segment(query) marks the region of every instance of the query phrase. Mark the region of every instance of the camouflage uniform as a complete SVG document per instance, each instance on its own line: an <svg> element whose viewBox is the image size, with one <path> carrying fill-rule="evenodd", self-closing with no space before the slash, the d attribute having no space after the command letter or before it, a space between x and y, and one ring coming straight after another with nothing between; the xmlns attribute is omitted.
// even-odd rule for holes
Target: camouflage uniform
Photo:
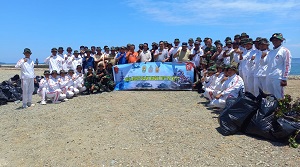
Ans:
<svg viewBox="0 0 300 167"><path fill-rule="evenodd" d="M99 90L99 86L97 84L96 76L93 72L91 77L90 75L89 77L90 73L86 73L84 76L84 84L87 89L88 93L94 93L96 93L94 92ZM93 92L90 92L90 91L93 86L95 88L91 91Z"/></svg>

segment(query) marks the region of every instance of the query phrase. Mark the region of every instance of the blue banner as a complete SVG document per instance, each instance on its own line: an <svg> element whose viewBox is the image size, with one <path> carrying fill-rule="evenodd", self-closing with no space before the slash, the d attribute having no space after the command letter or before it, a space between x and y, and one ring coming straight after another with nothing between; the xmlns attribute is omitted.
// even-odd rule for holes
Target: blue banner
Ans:
<svg viewBox="0 0 300 167"><path fill-rule="evenodd" d="M194 79L194 67L193 63L189 62L183 63L178 63L164 62L166 63L158 62L149 62L145 63L124 64L120 65L115 65L113 68L114 76L114 80L116 84L115 90L135 90L139 89L160 90L192 90L192 86Z"/></svg>

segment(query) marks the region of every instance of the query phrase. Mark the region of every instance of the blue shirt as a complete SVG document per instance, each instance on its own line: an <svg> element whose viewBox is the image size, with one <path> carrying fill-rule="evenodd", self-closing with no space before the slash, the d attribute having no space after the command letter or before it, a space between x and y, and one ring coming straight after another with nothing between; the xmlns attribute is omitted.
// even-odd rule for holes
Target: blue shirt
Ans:
<svg viewBox="0 0 300 167"><path fill-rule="evenodd" d="M88 69L88 67L90 67L91 66L94 70L94 58L93 57L89 57L89 58L87 61L85 56L83 59L82 57L82 63L83 69Z"/></svg>
<svg viewBox="0 0 300 167"><path fill-rule="evenodd" d="M123 57L119 59L118 64L127 64L128 63L126 57L126 53L124 52L125 53L118 53L117 57L116 58L122 57L121 56L121 54L123 54Z"/></svg>

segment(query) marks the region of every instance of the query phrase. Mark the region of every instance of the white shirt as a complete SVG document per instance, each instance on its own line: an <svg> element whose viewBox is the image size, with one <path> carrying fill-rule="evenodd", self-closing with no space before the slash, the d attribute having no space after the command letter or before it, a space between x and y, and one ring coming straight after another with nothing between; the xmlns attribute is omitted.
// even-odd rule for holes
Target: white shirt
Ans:
<svg viewBox="0 0 300 167"><path fill-rule="evenodd" d="M59 56L56 55L52 57L50 56L45 59L45 64L48 64L49 66L50 73L54 70L56 70L58 72L63 69L63 65L64 59Z"/></svg>
<svg viewBox="0 0 300 167"><path fill-rule="evenodd" d="M142 62L150 62L152 58L151 56L151 52L149 50L145 51L143 50L139 55L141 59L139 60Z"/></svg>
<svg viewBox="0 0 300 167"><path fill-rule="evenodd" d="M168 50L166 49L162 49L161 51L159 47L155 52L154 54L156 55L161 52L160 56L159 54L157 58L154 58L154 61L157 62L161 62L167 58L169 57Z"/></svg>
<svg viewBox="0 0 300 167"><path fill-rule="evenodd" d="M77 66L80 65L82 66L82 59L80 55L79 54L77 58L73 55L71 59L72 67L73 70L76 71Z"/></svg>
<svg viewBox="0 0 300 167"><path fill-rule="evenodd" d="M252 51L252 47L250 50L247 50L243 51L243 56L242 54L243 59L241 61L239 58L240 56L238 55L239 69L240 72L247 72L248 67L247 64L248 57L250 56L250 52Z"/></svg>
<svg viewBox="0 0 300 167"><path fill-rule="evenodd" d="M30 79L35 78L34 69L34 61L29 58L23 58L19 60L15 66L15 68L21 68L21 79ZM26 61L26 63L24 59L28 60Z"/></svg>
<svg viewBox="0 0 300 167"><path fill-rule="evenodd" d="M233 76L229 77L228 78L224 83L222 89L224 90L221 92L222 96L224 96L226 98L229 96L238 97L240 89L244 89L244 84L243 80L239 75L235 74Z"/></svg>
<svg viewBox="0 0 300 167"><path fill-rule="evenodd" d="M268 65L266 73L267 73L267 76L273 78L283 80L287 80L287 76L289 75L291 68L291 59L292 57L290 51L286 48L282 46L277 47L279 48L274 49L269 52L265 61L265 63L263 59L261 59L262 65L266 64Z"/></svg>
<svg viewBox="0 0 300 167"><path fill-rule="evenodd" d="M261 57L263 52L264 53L268 54L270 52L267 50L263 51L259 51L256 55L255 59L254 60L255 64L254 77L266 77L266 71L268 66L269 65L265 64L264 65L260 63ZM265 61L268 55L265 56L263 61Z"/></svg>
<svg viewBox="0 0 300 167"><path fill-rule="evenodd" d="M191 54L195 54L195 55L192 60L192 62L196 65L194 66L198 66L196 67L200 66L200 57L203 56L204 52L199 46L199 49L197 50L195 50L195 47L192 51L191 49Z"/></svg>
<svg viewBox="0 0 300 167"><path fill-rule="evenodd" d="M178 49L182 49L181 48L180 46L173 46L169 51L169 55L175 55L177 53ZM173 57L172 62L178 62L178 58L174 58Z"/></svg>

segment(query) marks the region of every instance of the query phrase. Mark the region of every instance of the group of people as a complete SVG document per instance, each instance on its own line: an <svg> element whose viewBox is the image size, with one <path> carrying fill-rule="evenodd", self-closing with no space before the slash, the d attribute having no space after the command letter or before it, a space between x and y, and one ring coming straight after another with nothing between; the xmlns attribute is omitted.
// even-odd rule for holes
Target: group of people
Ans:
<svg viewBox="0 0 300 167"><path fill-rule="evenodd" d="M222 108L228 96L232 96L236 97L241 89L249 92L257 96L260 89L267 93L273 94L279 99L283 98L283 87L287 85L287 77L290 71L291 65L291 55L289 50L282 46L284 39L282 33L275 33L271 36L270 40L273 44L274 48L269 50L269 40L266 38L257 37L255 41L245 33L235 35L233 41L230 37L226 37L224 46L220 40L215 40L214 45L211 38L204 38L204 45L201 45L202 40L199 36L195 40L191 38L186 42L181 43L179 39L175 38L173 44L166 41L152 42L152 48L149 48L147 43L140 44L137 52L134 44L127 44L127 46L113 47L104 46L104 51L99 47L93 46L89 48L85 46L81 46L78 51L68 47L65 55L63 47L55 48L51 48L51 55L46 58L45 63L49 65L49 70L45 72L45 77L40 83L40 87L39 92L42 98L41 104L45 104L46 97L52 98L53 103L59 103L60 100L67 99L81 92L90 93L95 93L101 91L111 91L114 87L112 67L115 65L140 62L193 62L197 81L196 82L202 84L202 88L205 96L212 102L209 105ZM24 51L25 57L18 62L16 67L21 67L21 74L24 88L27 85L30 89L23 88L23 107L31 106L31 80L26 80L34 78L34 62L30 59L31 51L27 47ZM52 82L45 82L49 80Z"/></svg>
<svg viewBox="0 0 300 167"><path fill-rule="evenodd" d="M284 87L287 86L287 78L291 69L291 54L289 50L281 45L284 40L282 33L274 33L270 39L273 45L273 49L269 49L270 41L266 38L257 37L254 42L245 32L240 35L236 35L233 42L228 36L225 40L226 46L225 46L215 41L216 49L211 46L208 52L205 48L201 63L203 64L201 72L201 80L199 81L203 86L203 96L210 100L209 107L224 108L228 97L237 97L240 91L249 92L258 97L260 90L266 93L274 95L277 99L284 99Z"/></svg>

